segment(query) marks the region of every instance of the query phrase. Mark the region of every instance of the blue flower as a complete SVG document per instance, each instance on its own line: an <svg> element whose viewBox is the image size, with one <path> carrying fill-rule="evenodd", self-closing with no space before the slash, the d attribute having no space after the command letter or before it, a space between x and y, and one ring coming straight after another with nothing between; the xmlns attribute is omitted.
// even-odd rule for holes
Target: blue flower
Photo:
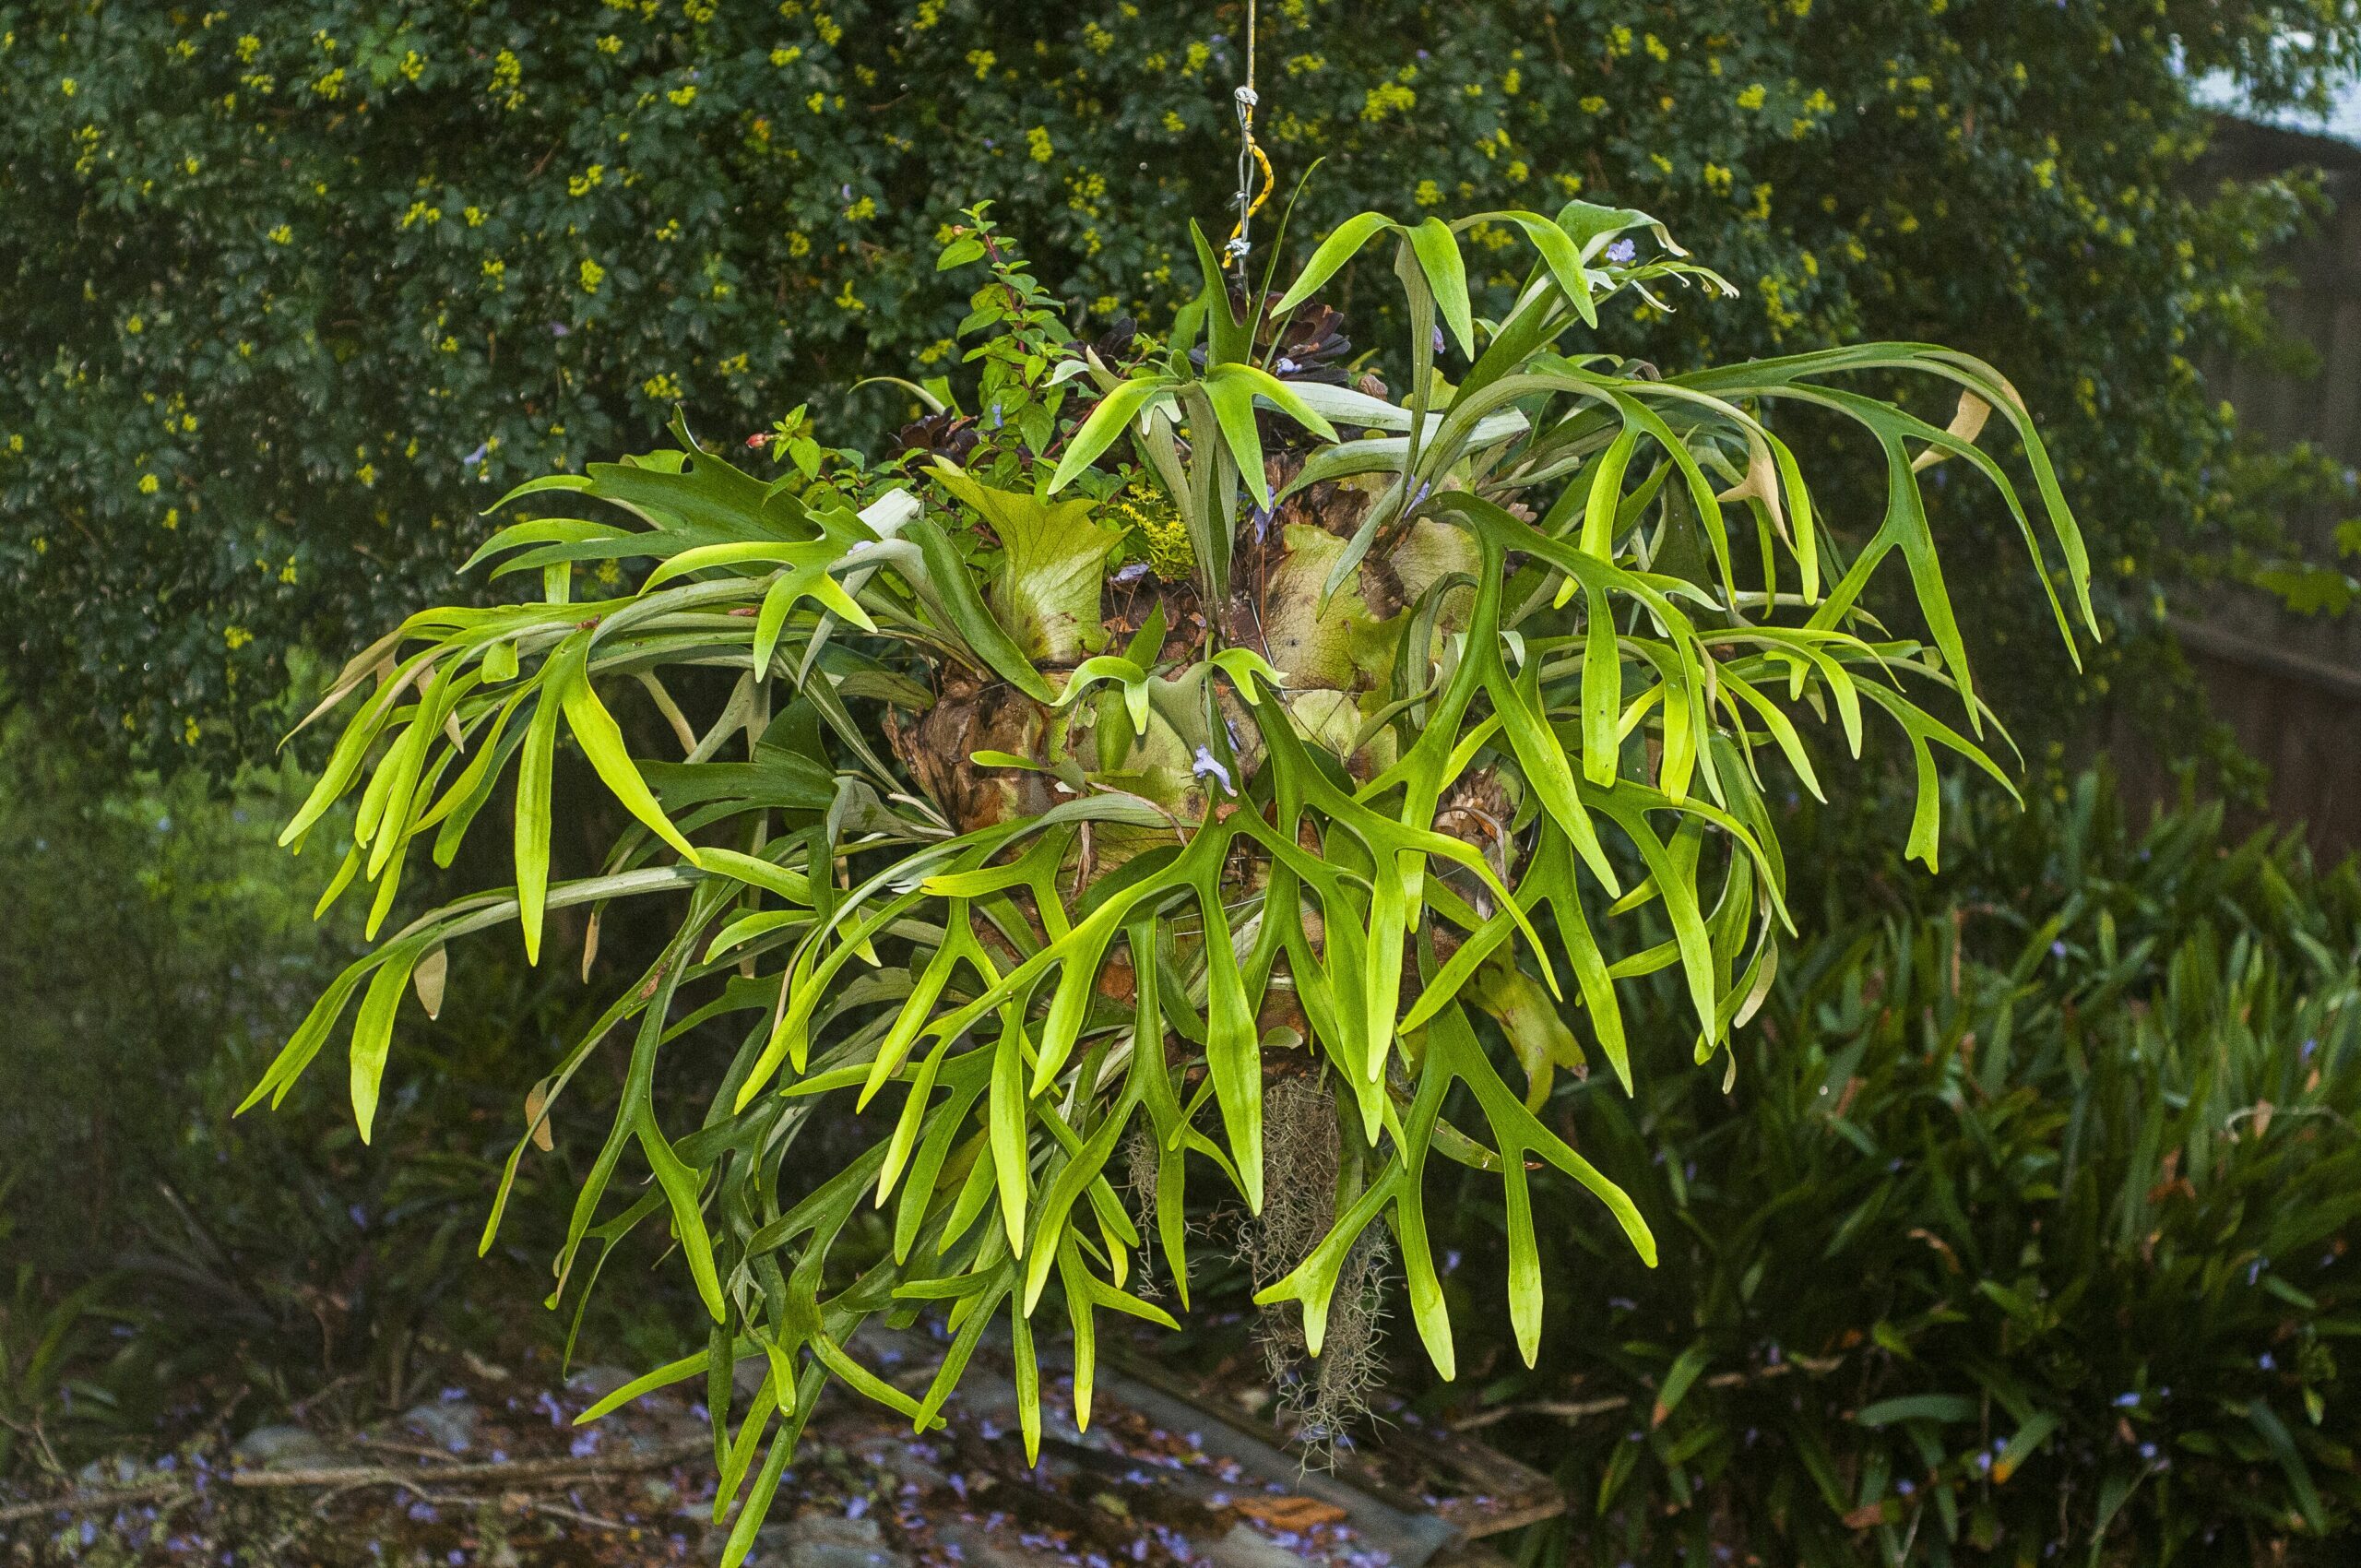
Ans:
<svg viewBox="0 0 2361 1568"><path fill-rule="evenodd" d="M1228 769L1213 754L1208 747L1201 745L1196 749L1192 771L1198 778L1216 778L1224 793L1235 793L1235 788Z"/></svg>
<svg viewBox="0 0 2361 1568"><path fill-rule="evenodd" d="M1605 255L1609 261L1619 264L1628 264L1634 260L1636 254L1636 246L1634 242L1628 238L1616 241L1608 247Z"/></svg>

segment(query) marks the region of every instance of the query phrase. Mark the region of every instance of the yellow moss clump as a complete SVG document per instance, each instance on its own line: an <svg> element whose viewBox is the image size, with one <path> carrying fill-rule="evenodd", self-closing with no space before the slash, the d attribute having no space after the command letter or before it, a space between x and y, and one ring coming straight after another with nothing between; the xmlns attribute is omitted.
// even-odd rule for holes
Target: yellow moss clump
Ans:
<svg viewBox="0 0 2361 1568"><path fill-rule="evenodd" d="M1133 558L1145 560L1151 572L1160 579L1174 581L1186 579L1197 565L1184 523L1170 498L1151 481L1134 482L1108 504L1106 515L1123 528Z"/></svg>

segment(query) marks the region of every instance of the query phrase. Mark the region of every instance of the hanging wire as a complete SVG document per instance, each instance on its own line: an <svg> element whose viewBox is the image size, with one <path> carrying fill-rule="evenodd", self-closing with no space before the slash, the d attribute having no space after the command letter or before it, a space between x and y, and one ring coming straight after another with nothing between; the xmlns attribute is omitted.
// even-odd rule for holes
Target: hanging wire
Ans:
<svg viewBox="0 0 2361 1568"><path fill-rule="evenodd" d="M1239 186L1236 200L1240 217L1226 245L1226 264L1236 267L1243 278L1245 261L1251 250L1250 228L1252 218L1268 198L1275 180L1271 162L1253 136L1253 113L1259 101L1254 88L1257 20L1257 0L1246 0L1246 68L1244 84L1235 89L1234 97L1240 136L1238 169ZM1257 168L1262 178L1259 194L1254 188Z"/></svg>

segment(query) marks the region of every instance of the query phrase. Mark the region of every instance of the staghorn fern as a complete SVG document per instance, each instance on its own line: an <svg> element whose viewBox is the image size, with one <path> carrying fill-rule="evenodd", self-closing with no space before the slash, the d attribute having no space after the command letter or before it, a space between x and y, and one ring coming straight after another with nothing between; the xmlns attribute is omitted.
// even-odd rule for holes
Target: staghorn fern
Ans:
<svg viewBox="0 0 2361 1568"><path fill-rule="evenodd" d="M982 417L963 413L942 382L909 388L931 407L882 465L818 446L799 410L770 438L777 476L755 477L673 428L680 446L528 483L504 502L597 502L599 519L551 516L502 528L476 557L543 577L541 602L420 612L350 661L319 711L357 707L288 840L299 843L357 788L353 837L329 891L374 883L373 939L421 835L445 866L504 777L515 775L514 882L411 920L336 980L254 1092L280 1101L361 994L349 1052L354 1115L367 1135L404 991L434 1006L452 940L515 924L536 960L550 910L659 904L670 936L536 1090L508 1176L590 1052L629 1027L626 1086L556 1262L558 1304L581 1260L661 1216L714 1321L709 1348L615 1395L707 1375L725 1512L763 1454L730 1554L742 1557L820 1389L834 1378L929 1425L991 1324L1008 1325L1030 1452L1040 1427L1032 1322L1053 1295L1072 1324L1076 1421L1088 1421L1097 1313L1172 1321L1126 1287L1155 1252L1186 1307L1185 1184L1211 1174L1262 1208L1265 1081L1307 1077L1339 1108L1334 1228L1257 1300L1296 1305L1312 1354L1355 1242L1382 1218L1406 1279L1408 1316L1442 1376L1454 1360L1420 1198L1430 1155L1497 1171L1505 1190L1513 1327L1530 1360L1543 1309L1527 1172L1546 1161L1593 1193L1645 1259L1655 1246L1635 1206L1536 1116L1555 1074L1597 1052L1630 1087L1618 980L1677 968L1707 1063L1764 996L1788 921L1765 766L1821 794L1802 718L1859 756L1866 715L1892 720L1917 765L1910 853L1934 863L1941 747L1996 778L1916 475L1954 457L1984 473L2018 516L2068 644L2073 640L2034 519L1976 436L1995 410L2020 438L2072 598L2090 624L2081 541L2021 398L1991 367L1939 347L1880 343L1673 375L1562 349L1610 296L1677 284L1733 292L1642 213L1576 205L1406 226L1367 213L1333 232L1284 294L1233 289L1197 234L1205 284L1162 342L1127 331L1084 347L978 208L942 260L990 267L975 302ZM1338 322L1311 296L1364 246L1387 238L1408 306L1408 398L1344 383ZM1846 562L1775 422L1802 408L1856 422L1886 457L1883 521ZM552 776L563 731L633 818L595 875L551 881ZM954 1337L932 1386L917 1398L863 1369L845 1347L858 1325L943 1308ZM743 1030L699 1127L666 1131L655 1109L665 1046L692 1028ZM805 1194L781 1191L787 1153L812 1121L884 1099L893 1131ZM1459 241L1477 222L1523 234L1538 258L1504 320L1473 318ZM1889 636L1858 606L1871 575L1899 552L1929 640ZM1857 388L1908 374L1957 396L1947 428ZM639 691L686 756L640 754L609 706ZM891 1214L891 1250L829 1263L848 1222L871 1204ZM1143 1225L1117 1195L1118 1152L1154 1174ZM751 1409L730 1410L730 1367L757 1354L769 1370ZM635 1148L654 1184L628 1204L610 1188ZM1910 694L1937 691L1964 712L1964 735ZM612 596L574 600L587 563ZM1468 368L1444 378L1445 332Z"/></svg>

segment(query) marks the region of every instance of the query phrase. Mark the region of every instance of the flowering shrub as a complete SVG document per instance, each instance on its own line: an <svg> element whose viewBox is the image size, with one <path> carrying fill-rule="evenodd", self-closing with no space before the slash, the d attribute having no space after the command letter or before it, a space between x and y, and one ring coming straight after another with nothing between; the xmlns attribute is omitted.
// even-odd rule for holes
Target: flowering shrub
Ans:
<svg viewBox="0 0 2361 1568"><path fill-rule="evenodd" d="M1658 1241L1630 1197L1537 1116L1559 1073L1602 1064L1632 1088L1618 981L1677 971L1696 1062L1722 1060L1776 975L1787 872L1765 776L1823 793L1804 722L1857 754L1870 723L1898 734L1917 769L1906 850L1932 866L1940 845L1939 750L2007 782L1936 547L1921 473L1969 472L2019 520L2058 634L2094 624L2082 538L2020 393L1979 359L1924 344L1871 344L1672 373L1587 347L1605 311L1736 293L1643 212L1573 202L1456 220L1358 213L1335 227L1282 292L1190 233L1201 286L1161 337L1132 327L1077 342L983 208L948 232L940 269L984 268L961 330L973 375L904 384L930 408L882 462L820 444L801 409L749 443L777 466L764 479L675 428L676 446L525 481L475 559L542 586L540 601L419 612L352 659L318 710L350 716L287 838L301 843L357 790L353 832L323 903L369 884L375 937L421 837L446 866L514 766L514 880L403 923L329 987L249 1100L283 1099L360 999L347 1054L353 1114L369 1136L405 993L438 1009L457 939L515 923L537 962L558 909L666 909L663 948L534 1092L509 1175L587 1056L629 1025L632 1068L556 1264L561 1301L584 1260L661 1217L712 1319L709 1347L611 1397L704 1374L724 1468L718 1518L745 1491L726 1562L743 1558L814 1401L835 1381L931 1425L988 1331L1008 1334L1027 1452L1040 1441L1036 1309L1060 1302L1073 1342L1074 1420L1088 1424L1100 1313L1173 1323L1132 1286L1153 1271L1188 1305L1187 1191L1213 1178L1258 1218L1259 1296L1320 1358L1333 1311L1363 1301L1381 1244L1399 1259L1416 1334L1445 1379L1457 1359L1426 1216L1430 1164L1453 1160L1499 1181L1505 1207L1504 1292L1519 1353L1537 1359L1544 1306L1530 1170L1551 1166L1586 1191L1644 1261ZM1849 422L1881 452L1881 524L1857 550L1841 544L1786 432L1797 413ZM1346 323L1318 299L1372 245L1389 253L1409 328L1404 393L1345 371ZM632 822L588 876L553 876L559 745L568 736ZM860 1363L851 1336L870 1319L907 1323L941 1305L954 1338L929 1389L908 1393ZM694 1132L667 1132L655 1096L686 1036L736 1040ZM1466 251L1480 229L1513 232L1528 260L1498 317L1476 315ZM1891 636L1862 607L1871 579L1891 565L1929 636ZM819 1127L873 1134L842 1165L814 1173L787 1156ZM1933 389L1940 424L1857 387L1892 377ZM615 707L639 700L682 761L635 744ZM2022 447L2028 493L1977 442L1988 424ZM654 1179L635 1202L606 1201L627 1155ZM731 1408L733 1365L766 1368L750 1407ZM891 1241L854 1231L857 1214L891 1208Z"/></svg>
<svg viewBox="0 0 2361 1568"><path fill-rule="evenodd" d="M160 760L227 766L276 742L291 650L332 650L387 612L387 583L454 591L447 565L478 539L475 514L516 480L648 443L683 401L709 440L759 429L816 386L848 386L871 369L945 371L963 306L930 267L940 230L984 196L1032 239L1045 288L1091 332L1163 299L1194 264L1175 236L1227 202L1241 8L1106 4L1027 10L961 1L418 6L330 0L257 6L89 6L42 0L0 7L0 174L13 219L0 233L0 583L6 686L79 734ZM1745 289L1738 306L1664 318L1637 300L1601 321L1602 347L1691 362L1806 350L1859 336L1952 340L2003 364L2061 434L2077 491L2108 500L2093 517L2100 614L2137 625L2241 493L2226 422L2189 366L2207 343L2253 327L2260 247L2296 216L2285 187L2187 195L2205 131L2182 73L2225 65L2291 90L2351 57L2353 23L2331 0L1948 6L1917 0L1715 0L1640 8L1614 0L1438 8L1411 0L1264 5L1259 125L1286 181L1324 157L1295 225L1318 235L1357 210L1550 207L1571 196L1658 212ZM2035 720L2071 712L2054 644L2026 617L2023 577L1963 580L1973 636L2023 671ZM1472 232L1470 289L1479 314L1498 316L1515 287L1514 232ZM898 390L877 385L830 410L832 434L867 445L911 416ZM2004 511L1964 496L1949 515L1964 553L1997 558L2014 532ZM1348 279L1333 303L1403 341L1384 290Z"/></svg>

